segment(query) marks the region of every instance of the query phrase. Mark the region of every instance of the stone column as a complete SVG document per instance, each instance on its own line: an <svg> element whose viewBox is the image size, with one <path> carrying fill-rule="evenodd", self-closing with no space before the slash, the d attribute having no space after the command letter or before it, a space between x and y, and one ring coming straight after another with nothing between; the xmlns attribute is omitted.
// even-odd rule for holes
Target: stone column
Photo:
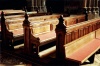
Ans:
<svg viewBox="0 0 100 66"><path fill-rule="evenodd" d="M32 9L34 12L34 0L32 0Z"/></svg>
<svg viewBox="0 0 100 66"><path fill-rule="evenodd" d="M95 17L99 17L99 7L98 7L100 4L98 4L99 2L99 0L96 0L95 10L97 14L98 15Z"/></svg>
<svg viewBox="0 0 100 66"><path fill-rule="evenodd" d="M95 13L96 4L96 0L93 0L93 12L95 15L96 11Z"/></svg>
<svg viewBox="0 0 100 66"><path fill-rule="evenodd" d="M42 6L43 12L47 13L46 4L46 0L42 0Z"/></svg>
<svg viewBox="0 0 100 66"><path fill-rule="evenodd" d="M83 0L84 4L83 5L85 11L84 15L85 13L85 19L87 22L88 18L88 11L86 10L88 10L87 6L88 2L87 0Z"/></svg>
<svg viewBox="0 0 100 66"><path fill-rule="evenodd" d="M87 11L89 11L88 15L88 19L93 19L94 17L94 15L92 11L93 11L92 4L93 4L93 0L89 0L89 10Z"/></svg>
<svg viewBox="0 0 100 66"><path fill-rule="evenodd" d="M91 13L91 6L92 2L93 1L89 0L89 13Z"/></svg>
<svg viewBox="0 0 100 66"><path fill-rule="evenodd" d="M39 0L39 11L42 12L42 2L41 4L42 0Z"/></svg>
<svg viewBox="0 0 100 66"><path fill-rule="evenodd" d="M87 0L85 0L84 3L84 8L87 8Z"/></svg>
<svg viewBox="0 0 100 66"><path fill-rule="evenodd" d="M87 14L87 5L88 1L86 0L84 2L84 7L86 11Z"/></svg>
<svg viewBox="0 0 100 66"><path fill-rule="evenodd" d="M37 0L35 0L36 6L37 7L38 7L38 3Z"/></svg>

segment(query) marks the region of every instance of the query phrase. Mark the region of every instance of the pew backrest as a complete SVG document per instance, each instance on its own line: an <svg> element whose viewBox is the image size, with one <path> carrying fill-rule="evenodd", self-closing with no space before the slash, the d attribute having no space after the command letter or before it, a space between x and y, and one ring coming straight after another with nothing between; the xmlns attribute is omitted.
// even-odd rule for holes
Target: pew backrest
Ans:
<svg viewBox="0 0 100 66"><path fill-rule="evenodd" d="M69 26L66 30L68 31L66 31L68 36L68 40L67 41L69 42L76 39L89 33L99 28L100 26L97 25L100 25L100 21L98 17L97 19L95 19L83 22L75 24L71 26ZM69 40L71 41L68 41Z"/></svg>

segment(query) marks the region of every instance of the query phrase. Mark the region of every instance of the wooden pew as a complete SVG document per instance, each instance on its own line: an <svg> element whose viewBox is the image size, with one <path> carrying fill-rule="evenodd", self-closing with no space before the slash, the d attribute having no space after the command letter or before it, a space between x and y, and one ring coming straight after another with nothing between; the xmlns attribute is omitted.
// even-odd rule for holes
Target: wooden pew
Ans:
<svg viewBox="0 0 100 66"><path fill-rule="evenodd" d="M23 15L24 15L24 11L21 11L21 10L0 10L0 16L1 16L1 12L4 11L4 12L6 16L5 16L6 21L8 21L9 22L9 19L11 22L12 20L19 20L19 21L17 21L17 22L23 22L24 19L24 16ZM29 17L33 17L33 16L43 16L43 15L46 15L46 13L27 12L27 13ZM16 21L15 21L16 22ZM1 26L1 25L0 26ZM0 30L1 31L1 30Z"/></svg>
<svg viewBox="0 0 100 66"><path fill-rule="evenodd" d="M2 11L5 13L5 16L18 15L22 15L26 12L25 11L19 10L0 10L0 16ZM46 15L46 13L38 13L35 11L31 11L33 12L27 12L27 14L31 16L35 16Z"/></svg>
<svg viewBox="0 0 100 66"><path fill-rule="evenodd" d="M25 13L21 14L15 15L12 14L12 15L5 16L6 19L20 19L20 18L24 19L24 15ZM28 16L30 17L43 16L47 14L45 13L41 13L31 12L27 12Z"/></svg>
<svg viewBox="0 0 100 66"><path fill-rule="evenodd" d="M32 17L29 18L29 21L33 21L34 19L34 21L43 20L55 19L56 18L60 15L56 14L52 14L54 15L45 15ZM9 18L5 20L7 21L10 22L8 21L13 22L23 22L24 18L25 17L22 18L19 17L15 18ZM12 17L13 17L13 16L12 15Z"/></svg>
<svg viewBox="0 0 100 66"><path fill-rule="evenodd" d="M100 48L100 39L99 41L100 35L100 18L94 19L83 23L79 23L67 28L66 27L63 23L63 20L62 15L59 19L59 23L56 27L55 32L56 30L56 42L57 40L56 47L56 56L57 60L61 61L59 62L66 61L69 66L72 64L76 64L76 66L78 66L83 63L88 59L91 62L89 63L93 63L95 54L97 50L98 51Z"/></svg>
<svg viewBox="0 0 100 66"><path fill-rule="evenodd" d="M29 16L30 17L29 19L30 22L32 20L32 21L35 20L36 21L36 20L48 20L48 19L55 19L55 18L59 17L60 14L44 15L44 16L42 15L42 16L35 16L35 17L31 17ZM24 20L24 17L20 15L15 15L15 16L6 16L5 18L7 18L6 20L9 22L10 21L14 20L14 22L22 22ZM75 16L71 16L71 17L65 17L65 18L76 18L78 24L79 22L82 22L85 21L85 15L75 15ZM23 17L21 20L20 16ZM68 20L72 20L72 19L68 19ZM19 21L16 21L19 20ZM18 19L16 20L16 19ZM67 19L66 19L67 20Z"/></svg>
<svg viewBox="0 0 100 66"><path fill-rule="evenodd" d="M2 39L3 41L2 42L4 42L7 47L11 46L12 48L14 48L14 44L13 43L14 41L22 40L23 39L23 27L22 27L22 22L21 23L20 22L18 23L18 21L16 19L15 22L12 21L12 22L5 22L5 18L4 18L4 15L2 11L2 15L1 15L1 35L2 35ZM50 29L50 25L49 22L46 21L44 22L38 20L40 20L44 19L44 20L47 19L48 20L49 18L52 18L53 19L53 18L56 18L58 15L51 15L46 17L46 16L42 18L42 17L39 17L40 18L36 17L38 21L38 22L37 21L35 21L35 18L33 19L31 18L31 20L30 21L32 21L33 28L32 29L33 29L33 33L34 35L40 33L48 31L47 32L51 30L49 30ZM43 25L42 27L41 25ZM40 30L40 29L42 29ZM7 35L5 36L5 35ZM20 21L20 20L19 21ZM22 21L22 20L21 20ZM33 20L33 21L32 20ZM3 44L3 43L2 44ZM7 45L8 44L8 45Z"/></svg>
<svg viewBox="0 0 100 66"><path fill-rule="evenodd" d="M24 40L26 41L24 42L24 48L25 48L25 51L26 53L31 54L33 53L34 55L36 54L36 56L39 56L40 57L41 56L42 57L43 55L42 55L42 52L39 51L39 48L41 46L49 43L55 41L56 38L55 31L54 31L55 27L54 26L52 28L51 23L52 25L55 24L56 26L57 22L59 21L55 19L55 20L47 20L47 22L49 21L50 22L50 24L47 24L50 25L50 28L48 27L48 30L51 30L46 32L44 31L44 32L41 32L41 34L38 34L38 35L34 35L34 33L33 33L34 31L32 27L33 27L30 21L28 21L28 16L26 16L27 18L26 17L23 25L24 26ZM69 19L69 22L71 22L70 20L72 19L73 20L72 22L77 20L74 17L69 17L69 18L67 17L65 18L66 20ZM35 51L32 51L33 50L33 47L37 47L35 48ZM37 29L37 31L42 29ZM74 18L74 20L73 19ZM25 21L27 21L25 22ZM36 53L34 54L34 53ZM45 22L46 22L46 21ZM75 22L76 23L76 22ZM38 27L37 27L38 28ZM33 31L32 30L33 30ZM54 47L53 47L54 48ZM26 49L27 48L27 49ZM44 52L44 51L43 51ZM51 51L50 51L51 52ZM49 54L49 53L48 54Z"/></svg>
<svg viewBox="0 0 100 66"><path fill-rule="evenodd" d="M85 15L78 15L76 16L75 14L74 16L66 17L64 17L64 24L67 26L75 24L86 21L85 19ZM51 26L51 30L55 30L56 26L59 22L59 20L57 19L53 20L52 19L50 26Z"/></svg>
<svg viewBox="0 0 100 66"><path fill-rule="evenodd" d="M30 16L29 21L31 21L32 25L34 22L34 26L37 25L41 24L40 23L40 21L42 25L42 22L46 23L47 22L51 22L49 21L55 19L60 15L46 15L48 16L44 15L46 16L35 17L31 17ZM14 31L14 29L23 29L22 24L22 23L24 19L18 19L20 18L16 19L7 19L6 22L6 26L9 31Z"/></svg>
<svg viewBox="0 0 100 66"><path fill-rule="evenodd" d="M31 22L37 22L50 21L51 22L51 26L50 24L51 27L52 25L51 30L54 30L57 24L58 24L58 20L56 19L60 16L58 15L47 15L49 16L45 16L35 17L30 17L29 20ZM12 18L14 19L7 19L6 21L6 25L9 30L17 29L18 28L22 28L21 23L22 25L22 21L25 19L18 19L20 18L16 19ZM65 19L65 23L68 27L68 25L76 24L77 23L76 20L76 17L66 17L63 19ZM81 19L79 18L77 18L77 19ZM79 15L78 17L80 17ZM83 14L83 16L84 16L84 15ZM54 20L53 21L53 19L54 19ZM17 24L16 25L16 23L17 23Z"/></svg>
<svg viewBox="0 0 100 66"><path fill-rule="evenodd" d="M77 23L85 21L88 21L86 20L87 16L83 14L81 15L71 15L71 17L76 17L77 19Z"/></svg>
<svg viewBox="0 0 100 66"><path fill-rule="evenodd" d="M58 24L58 21L57 18L59 15L48 15L49 16L31 17L29 19L30 22L41 22L41 21L50 21L51 22L51 26L52 26L51 30L54 30L57 24ZM9 30L12 30L17 28L22 28L21 24L22 24L23 21L24 19L21 19L21 18L15 18L15 19L14 18L12 19L9 18L9 19L6 19L6 25ZM78 22L76 20L81 18L78 18L76 19L76 17L65 17L64 19L65 19L65 23L68 26L68 25L76 24ZM79 15L78 17L80 17ZM52 21L54 21L52 22ZM83 15L84 16L84 15ZM54 16L54 17L53 16ZM51 19L52 19L52 20ZM54 20L53 19L54 19ZM16 24L17 23L17 24Z"/></svg>
<svg viewBox="0 0 100 66"><path fill-rule="evenodd" d="M57 19L59 17L59 15L45 15L45 16L40 16L40 17L38 16L38 17L31 17L29 19L30 22L34 22L35 21L36 22L37 21L37 22L45 21L48 20L48 21L51 21L51 19L54 19L54 20L52 20L52 21L54 21L54 22L51 22L51 26L52 26L52 28L51 29L54 30L55 29L55 27L58 24L58 20ZM24 20L24 18L22 19L21 18L9 18L9 19L6 19L6 24L8 29L11 29L12 30L12 29L15 29L19 27L22 28L21 24L22 24L23 21ZM66 25L72 25L73 24L79 23L79 21L78 22L76 21L77 19L80 20L80 17L83 17L83 18L81 18L81 19L84 19L85 18L84 15L80 15L77 18L76 17L65 17L64 19L65 19L65 23ZM13 27L16 27L16 28L13 28ZM16 24L16 23L18 23ZM79 18L78 18L79 17ZM84 20L83 20L84 21ZM54 27L54 28L53 27ZM53 29L52 29L53 28Z"/></svg>
<svg viewBox="0 0 100 66"><path fill-rule="evenodd" d="M11 15L13 15L24 14L24 11L21 10L0 10L0 14L1 16L1 12L4 11L4 12L6 16Z"/></svg>
<svg viewBox="0 0 100 66"><path fill-rule="evenodd" d="M24 16L22 16L26 13L25 12L21 10L0 10L0 16L2 11L3 11L5 15L5 16L6 19L11 18L9 19L18 18L24 18ZM30 16L28 17L39 16L46 15L46 13L38 13L35 11L31 11L33 12L27 12L27 14Z"/></svg>
<svg viewBox="0 0 100 66"><path fill-rule="evenodd" d="M43 32L48 32L54 30L55 28L53 27L53 29L51 29L51 24L52 24L56 22L55 26L58 23L58 20L55 19L56 18L59 17L59 15L48 15L48 16L32 17L28 19L33 23L32 25L33 25L32 31L33 30L33 33L34 35L37 34L37 35ZM7 21L5 25L6 25L6 28L8 31L5 30L7 33L6 34L9 34L9 31L13 33L10 35L10 37L12 37L12 38L9 38L9 42L11 42L9 43L9 46L12 46L14 48L14 46L13 43L14 41L17 41L23 39L23 28L22 28L22 19L20 19L19 20L18 19L16 20L15 18L14 20L7 20L8 22ZM74 17L72 17L72 18L70 17L70 18L65 18L65 19L69 19L69 22L72 22L70 20L72 20L75 21L76 19L73 20ZM46 26L38 27L38 26L43 24L46 25ZM51 19L54 19L54 20L50 21ZM4 30L2 27L2 31ZM43 20L43 21L40 21L40 20ZM50 25L49 25L49 22L50 22ZM44 23L42 23L44 21ZM48 24L47 26L46 24ZM38 25L37 27L36 25ZM37 22L39 22L37 23ZM45 27L47 27L45 28ZM46 28L48 28L46 29ZM71 19L70 19L71 18ZM35 21L35 22L34 21ZM34 22L34 23L33 22ZM41 23L40 22L41 22ZM75 22L76 23L76 22ZM74 23L73 23L74 24ZM50 27L49 27L50 26ZM50 29L49 29L50 28ZM2 34L3 35L3 34ZM8 37L9 37L9 36ZM8 38L7 39L8 39Z"/></svg>
<svg viewBox="0 0 100 66"><path fill-rule="evenodd" d="M39 46L41 46L49 43L53 41L54 41L56 34L55 36L55 31L46 31L48 32L44 31L42 34L34 35L35 34L31 31L33 30L31 23L28 21L28 17L26 13L25 18L25 19L23 23L24 33L24 41L25 39L24 44L24 51L28 54L32 54L36 56L39 56ZM49 25L48 23L49 27L44 29L45 30L46 29L50 30L50 23ZM34 50L35 49L33 52L33 46L34 48L35 46ZM41 26L40 29L41 31ZM44 25L43 26L44 28ZM38 30L38 29L37 28L37 30ZM52 36L51 37L51 35L52 35ZM26 48L27 48L27 49L26 50ZM51 52L52 52L52 51L51 50ZM40 54L41 54L41 53L40 52Z"/></svg>

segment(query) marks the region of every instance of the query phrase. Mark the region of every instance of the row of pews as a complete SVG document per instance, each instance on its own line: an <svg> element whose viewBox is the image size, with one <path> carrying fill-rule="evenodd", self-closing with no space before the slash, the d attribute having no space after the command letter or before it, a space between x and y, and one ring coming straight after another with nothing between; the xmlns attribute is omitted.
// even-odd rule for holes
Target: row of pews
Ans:
<svg viewBox="0 0 100 66"><path fill-rule="evenodd" d="M3 39L8 39L6 41L4 40L4 42L7 42L3 44L8 44L8 46L12 46L14 49L14 45L13 42L16 41L23 39L24 39L23 36L24 32L23 34L23 26L22 25L24 20L23 16L21 17L18 16L18 17L5 16L5 19L4 16L3 12L2 11L2 15L1 18L2 16L1 21L1 30L3 37L2 41ZM30 17L29 20L32 26L32 31L34 35L38 35L44 33L49 32L53 30L55 30L55 26L57 25L58 21L58 19L56 19L60 16L56 14L53 15L48 15L40 16ZM65 24L68 25L76 24L77 23L85 20L85 15L80 15L76 17L71 17L70 18L68 17L63 18L65 19ZM5 37L3 36L6 35Z"/></svg>
<svg viewBox="0 0 100 66"><path fill-rule="evenodd" d="M13 29L15 29L16 28L17 30L18 26L21 26L19 23L18 26L14 25L14 21L12 20L13 19L15 20L15 22L19 22L20 21L20 19L24 20L24 14L25 12L21 10L0 10L0 16L3 16L1 15L2 11L4 12L5 15L5 18L4 18L7 22L6 23L1 23L1 20L0 20L0 43L1 43L1 40L2 38L1 38L2 36L1 35L5 34L5 32L10 34L10 35L13 35L11 33L9 33L9 31L13 31ZM40 16L40 15L46 15L46 13L38 13L34 11L33 12L27 12L28 15L29 17ZM10 40L8 42L12 43L11 42L14 42L14 41ZM5 24L6 27L2 27ZM9 31L5 31L6 29L9 30ZM15 31L17 31L18 34L18 31L16 30ZM16 21L18 19L18 21ZM1 30L3 30L1 31ZM1 33L3 33L1 34ZM2 24L3 24L3 25ZM13 25L14 25L14 26ZM4 32L3 31L4 31ZM10 37L11 38L11 37Z"/></svg>
<svg viewBox="0 0 100 66"><path fill-rule="evenodd" d="M69 61L71 62L67 64L69 64L74 63L79 65L86 61L88 58L90 59L92 55L92 61L90 60L92 62L93 62L93 58L95 53L99 50L100 46L100 40L98 40L100 35L100 18L98 18L86 21L86 15L78 15L67 17L62 17L61 14L54 14L50 15L38 16L32 17L27 15L27 13L25 13L25 16L17 17L5 16L4 18L4 12L2 12L1 15L1 28L2 44L1 44L3 48L13 48L14 51L15 47L14 42L20 40L24 39L24 52L27 54L43 58L44 57L49 55L50 54L55 52L56 50L56 54L55 57L60 61ZM48 44L55 41L56 41L55 45L54 46L49 48L42 51L40 51L40 46L43 46ZM88 49L92 47L95 47L92 49ZM81 53L82 50L85 53Z"/></svg>

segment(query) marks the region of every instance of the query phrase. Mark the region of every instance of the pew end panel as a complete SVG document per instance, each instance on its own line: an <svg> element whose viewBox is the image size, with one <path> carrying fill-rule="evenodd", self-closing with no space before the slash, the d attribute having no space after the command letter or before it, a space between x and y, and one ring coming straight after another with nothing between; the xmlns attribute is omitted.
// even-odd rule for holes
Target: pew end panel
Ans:
<svg viewBox="0 0 100 66"><path fill-rule="evenodd" d="M13 44L11 43L13 40L12 41L13 37L13 33L8 31L5 23L4 12L2 10L1 15L1 37L2 41L1 45L3 48L7 48L11 46ZM10 41L10 39L11 39L11 40Z"/></svg>

